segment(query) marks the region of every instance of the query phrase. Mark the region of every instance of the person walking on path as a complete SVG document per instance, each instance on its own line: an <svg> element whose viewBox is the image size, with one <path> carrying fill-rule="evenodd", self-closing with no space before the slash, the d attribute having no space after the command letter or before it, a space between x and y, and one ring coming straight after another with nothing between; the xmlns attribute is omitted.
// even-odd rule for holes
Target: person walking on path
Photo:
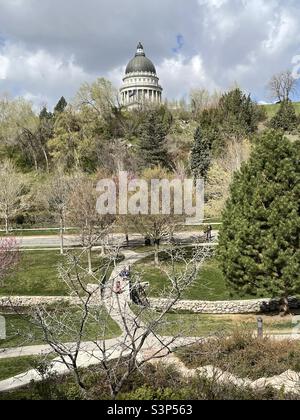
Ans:
<svg viewBox="0 0 300 420"><path fill-rule="evenodd" d="M211 225L210 224L207 228L206 233L206 240L207 242L211 242L212 238L212 230L213 230Z"/></svg>

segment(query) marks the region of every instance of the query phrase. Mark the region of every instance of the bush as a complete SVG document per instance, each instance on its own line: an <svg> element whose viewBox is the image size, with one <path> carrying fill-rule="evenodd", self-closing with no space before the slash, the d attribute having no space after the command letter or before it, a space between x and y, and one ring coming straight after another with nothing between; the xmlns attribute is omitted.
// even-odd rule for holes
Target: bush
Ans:
<svg viewBox="0 0 300 420"><path fill-rule="evenodd" d="M274 129L278 129L289 132L295 130L299 123L293 103L289 100L282 102L278 111L271 120L270 123L270 127Z"/></svg>
<svg viewBox="0 0 300 420"><path fill-rule="evenodd" d="M230 338L226 337L222 337L179 351L179 356L186 365L191 368L196 368L202 366L212 365L240 377L255 380L264 377L272 377L283 373L288 370L292 370L300 372L300 347L299 343L287 340L283 341L275 341L267 337L263 339L259 339L253 336L251 332L236 330Z"/></svg>

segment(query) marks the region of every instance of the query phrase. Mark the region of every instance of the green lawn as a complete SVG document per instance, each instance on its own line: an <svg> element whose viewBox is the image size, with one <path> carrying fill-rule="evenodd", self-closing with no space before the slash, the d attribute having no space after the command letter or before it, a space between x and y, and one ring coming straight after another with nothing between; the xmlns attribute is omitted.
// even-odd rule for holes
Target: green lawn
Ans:
<svg viewBox="0 0 300 420"><path fill-rule="evenodd" d="M63 281L59 278L58 271L58 266L65 262L65 257L61 256L58 251L34 251L30 252L22 252L20 262L16 270L5 280L4 285L0 287L0 295L5 296L7 295L12 296L16 295L29 296L59 296L66 295L68 291ZM93 255L95 269L101 262L101 258L98 252L94 252ZM86 266L87 265L84 258L82 263Z"/></svg>
<svg viewBox="0 0 300 420"><path fill-rule="evenodd" d="M4 340L0 340L0 348L4 348L17 347L25 345L34 345L45 344L42 331L37 325L32 323L30 317L25 315L5 315L6 323L6 335L8 337ZM107 313L104 309L99 308L99 309L93 318L91 317L87 324L84 332L83 341L95 340L95 339L99 340L104 338L108 339L113 338L121 334L121 332L118 326ZM59 329L60 327L55 324L53 324L49 320L49 324L53 330L54 329L59 336L60 342L71 342L76 340L79 329L79 320L81 319L75 309L69 310L64 314L65 310L61 308L61 320L64 320L65 328ZM67 321L63 318L66 313L67 315Z"/></svg>
<svg viewBox="0 0 300 420"><path fill-rule="evenodd" d="M267 113L269 119L270 118L271 118L276 114L280 107L280 104L272 104L268 105L263 105L263 106ZM297 115L300 115L300 102L295 102L294 105Z"/></svg>
<svg viewBox="0 0 300 420"><path fill-rule="evenodd" d="M189 289L184 292L182 299L195 300L206 300L210 301L221 300L234 300L242 297L234 293L230 294L229 290L227 289L225 280L216 260L212 259L205 264L194 283ZM165 274L161 270L152 263L152 259L149 257L136 264L135 269L141 276L143 281L150 283L149 295L153 297L161 296L167 285L167 279ZM243 299L250 299L254 296L243 296Z"/></svg>
<svg viewBox="0 0 300 420"><path fill-rule="evenodd" d="M211 336L221 334L228 334L237 329L241 328L252 331L257 331L257 315L218 315L178 313L168 313L155 331L159 334L167 336L182 335L182 336L201 337ZM282 334L290 334L295 327L292 316L285 318L277 316L266 315L262 317L264 321L264 331L266 335L271 333ZM158 313L148 310L141 311L141 319L146 323L158 316ZM140 308L133 306L134 313L140 314Z"/></svg>
<svg viewBox="0 0 300 420"><path fill-rule="evenodd" d="M38 357L28 356L24 357L21 357L4 359L0 359L0 379L1 381L23 373L34 368L42 360ZM49 360L53 358L49 356Z"/></svg>

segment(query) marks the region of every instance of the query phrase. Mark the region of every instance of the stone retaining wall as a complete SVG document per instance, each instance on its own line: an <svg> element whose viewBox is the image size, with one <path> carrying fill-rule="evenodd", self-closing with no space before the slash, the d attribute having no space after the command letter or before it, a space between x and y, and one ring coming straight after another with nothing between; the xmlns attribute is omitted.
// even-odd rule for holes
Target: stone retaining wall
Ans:
<svg viewBox="0 0 300 420"><path fill-rule="evenodd" d="M213 314L242 314L265 313L278 311L280 306L280 301L275 299L258 299L254 300L223 301L204 301L182 300L176 303L173 308L176 311L185 311L194 313ZM159 311L164 309L168 303L168 299L160 299L150 298L149 301L151 308ZM300 300L295 298L290 298L289 300L291 309L296 309L300 308Z"/></svg>
<svg viewBox="0 0 300 420"><path fill-rule="evenodd" d="M54 296L52 297L44 296L46 297L34 296L17 296L15 297L0 297L0 308L26 308L33 307L39 305L46 305L61 304L74 305L79 303L78 298Z"/></svg>
<svg viewBox="0 0 300 420"><path fill-rule="evenodd" d="M257 299L256 300L210 301L184 300L179 301L173 306L173 310L186 312L208 314L242 314L265 313L279 311L280 303L278 299ZM18 296L16 297L0 297L0 309L19 308L27 308L39 305L52 305L56 304L75 305L80 303L79 299L75 297L45 296L44 297L38 296ZM163 310L168 304L168 299L149 298L148 300L151 308L158 311ZM300 309L300 300L295 298L289 298L290 309ZM93 305L101 304L101 299L96 289L95 291L95 296L90 303Z"/></svg>
<svg viewBox="0 0 300 420"><path fill-rule="evenodd" d="M48 305L48 306L56 304L77 305L81 303L79 298L75 297L65 296L15 296L9 297L5 296L1 297L0 295L0 309L7 308L28 308L40 305ZM99 285L92 284L88 284L87 289L92 295L90 301L90 305L98 305L102 303L101 298L101 293Z"/></svg>

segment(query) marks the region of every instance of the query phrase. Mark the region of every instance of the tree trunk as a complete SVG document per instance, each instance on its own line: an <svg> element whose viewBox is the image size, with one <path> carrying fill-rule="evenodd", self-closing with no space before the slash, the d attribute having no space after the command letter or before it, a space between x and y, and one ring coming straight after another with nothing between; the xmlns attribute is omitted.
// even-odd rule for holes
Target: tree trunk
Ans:
<svg viewBox="0 0 300 420"><path fill-rule="evenodd" d="M88 270L89 274L92 274L93 270L92 272L92 248L90 245L87 250L88 262Z"/></svg>
<svg viewBox="0 0 300 420"><path fill-rule="evenodd" d="M76 381L80 390L80 393L82 397L84 400L88 400L88 396L85 384L82 381L78 371L77 367L73 367L73 371L75 378Z"/></svg>
<svg viewBox="0 0 300 420"><path fill-rule="evenodd" d="M9 220L8 222L8 216L5 216L5 228L6 234L9 234L9 222L8 224Z"/></svg>
<svg viewBox="0 0 300 420"><path fill-rule="evenodd" d="M290 311L288 297L283 297L280 301L280 314L282 317L286 316L290 314Z"/></svg>
<svg viewBox="0 0 300 420"><path fill-rule="evenodd" d="M34 161L35 171L38 172L38 163L36 155L34 153L33 157Z"/></svg>
<svg viewBox="0 0 300 420"><path fill-rule="evenodd" d="M42 147L42 149L44 156L46 164L46 168L48 174L49 172L49 161L46 150Z"/></svg>
<svg viewBox="0 0 300 420"><path fill-rule="evenodd" d="M64 219L62 215L60 218L60 251L61 255L64 255Z"/></svg>
<svg viewBox="0 0 300 420"><path fill-rule="evenodd" d="M154 255L155 265L159 265L159 242L157 241L155 241L155 250Z"/></svg>

